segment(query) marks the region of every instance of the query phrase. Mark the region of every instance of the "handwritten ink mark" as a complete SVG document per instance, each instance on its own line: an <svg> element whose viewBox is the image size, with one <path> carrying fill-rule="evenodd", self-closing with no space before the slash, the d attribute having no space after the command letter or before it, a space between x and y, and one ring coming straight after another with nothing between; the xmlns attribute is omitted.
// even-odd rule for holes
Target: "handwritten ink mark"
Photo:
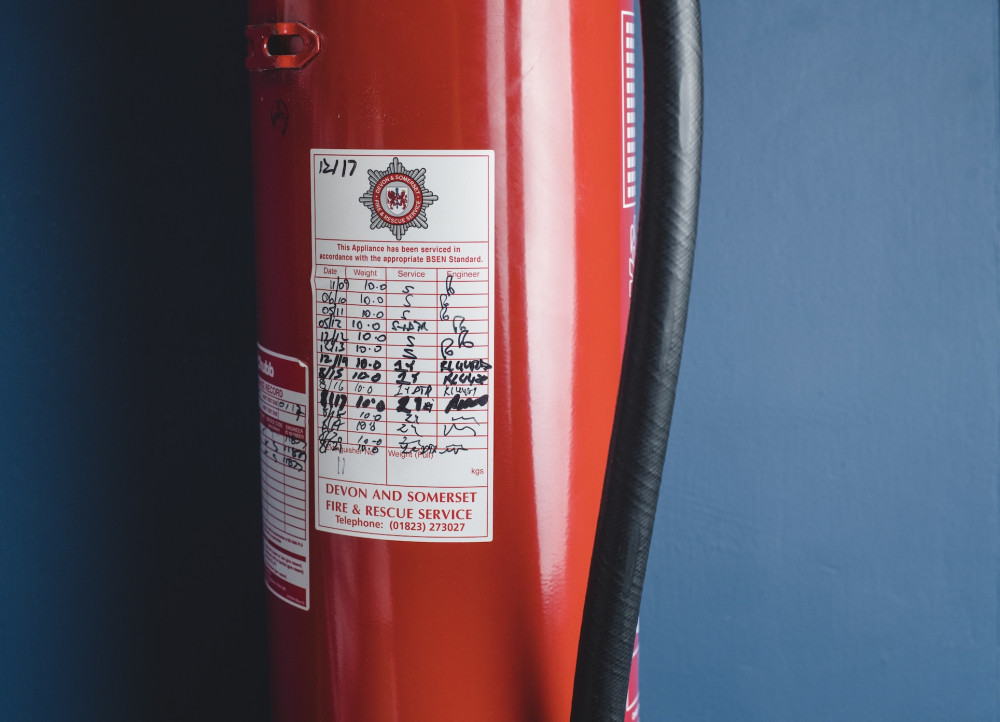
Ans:
<svg viewBox="0 0 1000 722"><path fill-rule="evenodd" d="M284 136L288 128L289 122L289 110L287 104L284 100L278 99L273 103L270 113L270 122L274 128L280 130L280 134Z"/></svg>
<svg viewBox="0 0 1000 722"><path fill-rule="evenodd" d="M340 159L335 159L334 163L332 167L326 158L322 158L318 169L320 174L324 174L335 175L340 167L341 171L341 177L352 177L356 169L357 161L352 159L344 159L342 166ZM351 164L351 168L350 173L347 173L348 164Z"/></svg>
<svg viewBox="0 0 1000 722"><path fill-rule="evenodd" d="M444 427L443 435L446 436L462 431L467 430L471 432L472 436L477 436L478 434L477 430L466 423L465 425L459 426L457 422L470 422L479 427L479 421L474 417L468 417L462 416L460 417L453 417L453 423L449 424Z"/></svg>
<svg viewBox="0 0 1000 722"><path fill-rule="evenodd" d="M477 398L470 398L464 399L459 395L455 394L449 401L444 410L445 414L453 410L462 410L479 406L487 406L490 395L486 394Z"/></svg>
<svg viewBox="0 0 1000 722"><path fill-rule="evenodd" d="M470 332L465 324L466 318L463 316L456 316L452 323L454 333L458 334L458 346L461 348L469 348L474 347L474 343L467 340L467 337Z"/></svg>

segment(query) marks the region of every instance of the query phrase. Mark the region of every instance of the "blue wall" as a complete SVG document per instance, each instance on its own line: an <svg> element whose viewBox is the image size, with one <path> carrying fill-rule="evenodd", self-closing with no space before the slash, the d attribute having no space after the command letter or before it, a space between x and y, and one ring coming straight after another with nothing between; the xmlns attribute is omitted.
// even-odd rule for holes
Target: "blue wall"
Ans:
<svg viewBox="0 0 1000 722"><path fill-rule="evenodd" d="M703 26L706 116L701 216L688 334L643 612L643 710L649 720L834 721L998 720L997 588L998 578L998 110L997 2L703 0Z"/></svg>
<svg viewBox="0 0 1000 722"><path fill-rule="evenodd" d="M643 718L649 722L733 721L998 720L998 702L998 348L998 15L995 1L703 0L706 126L701 222L688 336L643 613ZM0 63L0 366L5 412L0 418L0 720L266 720L266 697L256 451L253 289L243 1L148 7L107 0L83 4L43 0L6 7L5 63Z"/></svg>

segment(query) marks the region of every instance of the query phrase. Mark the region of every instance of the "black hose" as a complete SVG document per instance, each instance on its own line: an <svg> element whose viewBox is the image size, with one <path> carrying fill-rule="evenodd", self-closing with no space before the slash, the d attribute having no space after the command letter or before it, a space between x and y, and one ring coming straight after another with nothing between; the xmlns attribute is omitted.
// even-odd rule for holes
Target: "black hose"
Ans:
<svg viewBox="0 0 1000 722"><path fill-rule="evenodd" d="M702 109L700 14L698 0L640 0L644 56L645 128L636 266L621 378L585 603L573 693L571 722L623 722L635 633L679 369L687 311L696 229L700 176Z"/></svg>

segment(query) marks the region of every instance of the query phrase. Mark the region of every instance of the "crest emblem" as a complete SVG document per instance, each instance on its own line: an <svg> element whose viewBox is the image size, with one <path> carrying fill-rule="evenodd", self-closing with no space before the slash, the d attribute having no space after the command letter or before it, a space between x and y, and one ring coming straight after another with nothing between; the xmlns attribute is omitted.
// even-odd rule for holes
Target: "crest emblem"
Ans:
<svg viewBox="0 0 1000 722"><path fill-rule="evenodd" d="M425 210L439 198L425 187L426 169L407 170L398 158L394 158L385 171L368 170L369 190L358 200L371 211L370 229L389 228L398 242L410 227L429 228Z"/></svg>

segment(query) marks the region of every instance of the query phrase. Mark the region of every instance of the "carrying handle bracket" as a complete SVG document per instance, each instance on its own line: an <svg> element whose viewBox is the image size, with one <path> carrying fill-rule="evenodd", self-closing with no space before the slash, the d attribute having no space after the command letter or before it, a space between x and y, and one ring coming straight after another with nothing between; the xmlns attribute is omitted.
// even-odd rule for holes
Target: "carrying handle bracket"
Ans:
<svg viewBox="0 0 1000 722"><path fill-rule="evenodd" d="M320 39L317 33L300 22L274 22L247 26L246 35L248 42L246 62L247 70L256 71L291 69L300 69L310 62L320 51Z"/></svg>

